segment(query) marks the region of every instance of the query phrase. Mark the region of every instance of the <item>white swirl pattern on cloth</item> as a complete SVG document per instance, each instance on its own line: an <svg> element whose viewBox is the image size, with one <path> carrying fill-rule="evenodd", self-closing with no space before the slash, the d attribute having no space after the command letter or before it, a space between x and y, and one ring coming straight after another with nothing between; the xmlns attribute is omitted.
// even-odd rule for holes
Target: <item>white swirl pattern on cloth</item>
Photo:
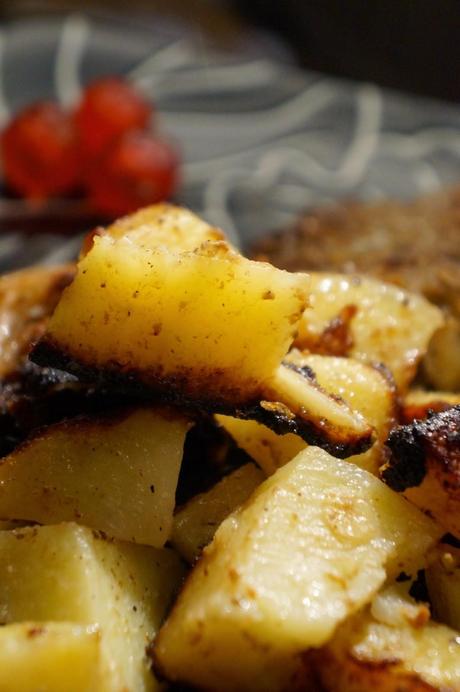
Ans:
<svg viewBox="0 0 460 692"><path fill-rule="evenodd" d="M126 75L155 102L156 127L178 142L183 154L182 185L176 200L194 209L208 220L222 226L235 242L246 245L266 232L283 226L309 205L326 203L341 197L373 199L389 196L407 198L431 191L460 179L460 107L391 92L369 85L334 79L293 67L280 47L265 37L251 34L239 49L229 54L205 45L203 37L184 26L146 18L145 22L121 25L119 21L98 19L81 15L71 15L61 20L16 22L0 30L0 124L21 105L40 98L55 97L66 105L75 101L83 84L99 75L117 73ZM81 239L39 234L24 241L21 236L3 227L0 242L0 271L31 263L64 261L75 256Z"/></svg>

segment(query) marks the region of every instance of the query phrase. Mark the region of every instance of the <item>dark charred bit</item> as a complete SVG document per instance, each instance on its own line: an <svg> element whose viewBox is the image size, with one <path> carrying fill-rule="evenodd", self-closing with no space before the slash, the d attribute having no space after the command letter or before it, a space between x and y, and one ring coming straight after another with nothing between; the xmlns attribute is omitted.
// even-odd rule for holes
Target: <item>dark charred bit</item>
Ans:
<svg viewBox="0 0 460 692"><path fill-rule="evenodd" d="M388 462L382 470L381 477L390 487L399 492L421 484L427 472L428 464L433 461L444 469L446 473L460 474L460 406L455 406L447 410L435 413L429 412L427 420L416 420L407 425L399 426L392 430L386 443L391 452L391 456Z"/></svg>
<svg viewBox="0 0 460 692"><path fill-rule="evenodd" d="M442 544L446 544L452 547L456 548L460 548L460 538L457 537L450 533L446 533L441 539L440 543Z"/></svg>
<svg viewBox="0 0 460 692"><path fill-rule="evenodd" d="M195 418L207 413L220 413L259 421L279 434L294 433L303 438L307 443L321 447L337 458L345 458L366 451L374 442L372 431L365 435L357 435L353 438L347 433L342 436L340 430L327 425L325 421L313 422L293 413L283 404L271 402L269 407L263 405L264 391L254 392L250 400L241 401L241 393L236 389L230 389L215 398L202 393L210 390L205 385L204 379L194 376L199 384L194 391L190 392L190 383L187 379L187 372L182 378L180 374L165 377L157 372L143 372L125 369L115 363L102 368L87 366L77 361L45 338L38 342L29 356L33 362L42 365L46 364L75 375L80 382L89 384L98 389L111 392L118 396L126 396L141 400L167 404L187 411ZM314 372L309 368L303 368L287 362L286 365L311 381L315 382Z"/></svg>
<svg viewBox="0 0 460 692"><path fill-rule="evenodd" d="M298 337L295 344L299 349L306 348L317 354L336 356L347 356L354 344L351 328L352 320L356 314L358 309L355 304L350 304L343 307L337 315L329 321L321 334L313 339L306 337Z"/></svg>
<svg viewBox="0 0 460 692"><path fill-rule="evenodd" d="M409 590L409 594L415 601L425 603L430 603L429 594L426 581L425 570L418 570L416 578L413 582Z"/></svg>
<svg viewBox="0 0 460 692"><path fill-rule="evenodd" d="M252 462L251 457L237 446L232 437L221 427L216 424L212 417L205 417L193 426L186 435L183 456L176 492L176 506L182 505L196 495L206 491L227 475L243 465Z"/></svg>
<svg viewBox="0 0 460 692"><path fill-rule="evenodd" d="M259 402L254 406L239 410L233 413L236 417L255 420L265 425L280 435L292 433L297 435L310 445L320 447L336 458L345 458L365 452L372 446L374 439L371 431L368 435L352 437L348 434L344 439L340 439L340 431L334 428L323 427L320 423L316 424L290 412L284 405L274 403L265 408L264 402Z"/></svg>
<svg viewBox="0 0 460 692"><path fill-rule="evenodd" d="M250 394L242 387L229 381L228 386L222 386L217 394L208 393L216 377L222 377L224 373L220 368L211 368L197 372L187 368L165 375L161 368L153 368L142 370L126 366L114 361L100 367L83 363L61 349L45 337L37 343L30 353L30 360L39 365L47 365L74 375L80 382L146 400L160 401L174 406L180 406L196 413L205 412L231 414L238 405L251 405L262 399L262 391L253 382L249 383Z"/></svg>
<svg viewBox="0 0 460 692"><path fill-rule="evenodd" d="M283 365L288 368L299 374L311 382L317 385L317 380L316 375L313 369L309 365L305 365L301 366L291 361L287 360L283 361Z"/></svg>

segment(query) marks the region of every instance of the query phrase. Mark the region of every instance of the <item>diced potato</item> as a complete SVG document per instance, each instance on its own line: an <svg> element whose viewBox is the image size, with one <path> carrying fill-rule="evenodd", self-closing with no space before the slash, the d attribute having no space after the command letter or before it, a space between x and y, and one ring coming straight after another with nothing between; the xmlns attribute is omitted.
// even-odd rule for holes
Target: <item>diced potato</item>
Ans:
<svg viewBox="0 0 460 692"><path fill-rule="evenodd" d="M168 538L172 525L176 489L186 433L190 425L188 421L175 412L164 410L139 409L97 419L75 419L50 426L0 461L0 516L4 519L21 519L50 524L74 520L84 525L103 531L112 537L162 547Z"/></svg>
<svg viewBox="0 0 460 692"><path fill-rule="evenodd" d="M423 370L425 376L433 387L437 389L444 389L458 392L460 389L460 362L458 358L458 353L460 349L460 322L458 318L450 317L446 322L444 327L436 332L432 338L428 352L423 362Z"/></svg>
<svg viewBox="0 0 460 692"><path fill-rule="evenodd" d="M294 432L310 443L323 447L332 454L340 458L349 456L355 452L367 450L372 443L372 428L366 420L358 411L354 410L344 401L325 391L311 375L310 370L299 367L289 357L279 366L274 375L266 384L264 394L268 401L264 400L260 402L260 408L268 414L268 419L273 416L278 421L283 422L283 429L286 425L290 433ZM280 430L275 421L275 431L284 433L285 429Z"/></svg>
<svg viewBox="0 0 460 692"><path fill-rule="evenodd" d="M297 657L308 648L321 646L330 638L338 624L369 602L388 576L397 576L402 570L412 573L424 563L426 551L440 535L440 530L426 517L372 475L350 463L336 460L323 451L310 447L260 485L246 503L222 523L188 580L156 641L154 650L157 667L169 680L185 682L206 690L259 690L267 692L286 689L287 679L291 680Z"/></svg>
<svg viewBox="0 0 460 692"><path fill-rule="evenodd" d="M460 631L460 549L447 545L441 545L426 571L426 582L435 617L440 621Z"/></svg>
<svg viewBox="0 0 460 692"><path fill-rule="evenodd" d="M383 692L428 692L436 690L460 690L460 640L458 632L430 620L427 605L416 603L394 586L377 597L370 609L352 618L342 626L330 644L320 651L311 654L318 681L318 688L327 692L365 692L376 689Z"/></svg>
<svg viewBox="0 0 460 692"><path fill-rule="evenodd" d="M103 676L100 635L97 628L60 622L61 623L26 623L6 625L0 628L0 689L4 692L30 692L34 690L46 692L101 692L110 689Z"/></svg>
<svg viewBox="0 0 460 692"><path fill-rule="evenodd" d="M399 388L404 389L414 377L418 363L426 352L431 337L444 324L441 311L421 296L409 293L397 287L364 276L316 273L310 275L310 288L309 305L301 322L297 342L299 348L331 355L346 355L367 362L384 363L391 371Z"/></svg>
<svg viewBox="0 0 460 692"><path fill-rule="evenodd" d="M65 291L49 324L48 332L33 352L33 358L42 364L51 364L92 377L105 377L128 388L148 387L160 391L166 396L216 408L224 406L230 408L260 400L263 382L273 375L295 336L297 324L305 307L308 281L305 275L285 272L264 263L250 261L235 252L223 241L210 240L198 248L184 250L180 241L177 246L157 244L161 235L160 220L172 216L172 225L182 222L188 213L171 208L153 224L137 228L135 218L121 223L122 232L107 233L94 237L93 246L80 262L76 279Z"/></svg>
<svg viewBox="0 0 460 692"><path fill-rule="evenodd" d="M153 393L187 406L225 413L236 411L243 417L261 416L262 422L297 433L312 443L325 444L338 455L346 456L369 446L372 432L365 420L281 363L297 332L297 326L306 305L308 276L300 274L290 274L266 264L245 259L222 240L207 240L198 247L184 250L180 223L186 212L170 207L151 223L136 225L143 213L128 218L117 227L92 238L92 245L80 262L76 278L64 293L49 324L48 331L32 351L31 359L42 365L51 365L72 372L89 381L101 381L125 392ZM177 240L168 245L160 221L179 229ZM145 213L155 218L154 209Z"/></svg>
<svg viewBox="0 0 460 692"><path fill-rule="evenodd" d="M395 419L395 393L391 384L383 374L374 368L353 359L305 354L293 350L285 360L300 368L307 368L322 388L334 396L343 399L351 409L359 412L375 430L376 441L369 451L348 458L349 460L375 474L382 462L382 448ZM289 461L306 446L302 439L292 434L278 435L264 426L252 421L239 420L228 416L217 415L217 420L232 436L238 445L254 458L268 476Z"/></svg>
<svg viewBox="0 0 460 692"><path fill-rule="evenodd" d="M265 478L264 473L253 464L248 463L226 476L209 490L194 497L185 504L175 515L171 540L173 546L185 560L191 563L198 557L202 550L212 539L217 528L228 515L246 501L253 491Z"/></svg>
<svg viewBox="0 0 460 692"><path fill-rule="evenodd" d="M460 469L458 461L460 457L460 405L447 410L432 414L427 420L416 420L409 424L397 427L392 430L386 443L391 453L381 472L382 479L396 491L403 492L411 502L437 520L448 531L460 537Z"/></svg>
<svg viewBox="0 0 460 692"><path fill-rule="evenodd" d="M106 540L99 534L75 524L62 524L54 526L36 527L0 532L0 619L1 623L29 622L45 623L52 621L97 626L100 633L100 647L104 679L109 691L118 692L122 689L139 691L159 689L145 658L145 647L159 626L182 573L178 558L171 551Z"/></svg>
<svg viewBox="0 0 460 692"><path fill-rule="evenodd" d="M232 437L238 446L251 456L263 470L266 475L271 475L279 468L288 462L307 446L304 440L295 434L290 433L283 435L279 435L264 425L252 420L245 420L219 414L215 416L217 421Z"/></svg>
<svg viewBox="0 0 460 692"><path fill-rule="evenodd" d="M429 411L442 411L460 404L460 394L450 392L426 391L419 389L409 390L402 403L401 412L401 418L403 422L408 423L416 419L426 418Z"/></svg>

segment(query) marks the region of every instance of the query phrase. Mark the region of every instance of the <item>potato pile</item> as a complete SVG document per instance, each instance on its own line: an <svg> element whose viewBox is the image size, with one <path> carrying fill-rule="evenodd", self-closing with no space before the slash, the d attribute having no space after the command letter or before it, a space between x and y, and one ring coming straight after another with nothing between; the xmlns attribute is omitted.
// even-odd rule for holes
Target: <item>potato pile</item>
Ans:
<svg viewBox="0 0 460 692"><path fill-rule="evenodd" d="M144 692L182 685L211 692L365 691L374 687L384 690L460 690L460 461L460 396L416 389L417 370L435 333L444 326L441 311L421 297L370 279L321 273L293 274L242 257L221 232L182 208L157 204L88 235L75 274L72 268L44 270L35 293L16 314L15 340L22 333L21 349L6 343L0 361L9 359L1 390L0 425L5 439L0 467L0 645L0 691ZM17 306L22 284L31 286L28 270L0 279L4 306ZM53 300L59 274L67 277ZM35 314L39 323L24 332Z"/></svg>

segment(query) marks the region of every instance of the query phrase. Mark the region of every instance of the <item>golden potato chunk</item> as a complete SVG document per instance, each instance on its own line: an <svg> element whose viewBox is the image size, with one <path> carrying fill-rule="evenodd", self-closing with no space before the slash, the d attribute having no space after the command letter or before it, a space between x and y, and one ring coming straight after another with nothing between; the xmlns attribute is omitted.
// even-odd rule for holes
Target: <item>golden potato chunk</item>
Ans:
<svg viewBox="0 0 460 692"><path fill-rule="evenodd" d="M181 556L190 563L194 562L204 548L212 539L217 528L228 515L246 501L254 490L265 478L264 473L253 464L249 463L239 468L223 478L208 491L195 496L190 500L175 514L171 539L171 543Z"/></svg>
<svg viewBox="0 0 460 692"><path fill-rule="evenodd" d="M375 474L382 463L382 448L395 419L396 400L394 388L386 376L371 366L352 359L301 353L293 349L284 360L310 374L322 389L334 397L342 400L353 410L361 415L374 429L376 441L369 451L349 457L349 460ZM232 436L238 445L254 458L268 476L289 461L307 445L299 436L291 434L279 435L254 421L239 420L229 416L217 415L216 419Z"/></svg>
<svg viewBox="0 0 460 692"><path fill-rule="evenodd" d="M455 406L447 410L432 414L425 420L416 420L410 424L394 428L389 435L387 446L391 451L391 455L381 474L384 481L396 491L403 492L409 500L438 521L447 530L460 537L460 406Z"/></svg>
<svg viewBox="0 0 460 692"><path fill-rule="evenodd" d="M369 602L389 575L394 577L402 571L413 572L424 562L426 551L439 536L440 530L426 517L373 476L350 463L336 460L323 451L310 447L260 485L245 504L222 523L191 574L155 643L154 651L157 667L169 680L185 682L206 690L284 690L295 668L295 659L308 648L321 646L331 637L338 624Z"/></svg>
<svg viewBox="0 0 460 692"><path fill-rule="evenodd" d="M272 376L289 347L305 305L305 276L289 274L263 263L251 262L235 252L223 241L209 241L196 250L184 250L139 240L135 229L116 237L108 233L95 237L93 247L80 262L76 278L64 293L49 324L48 332L35 350L32 358L43 363L53 363L80 374L86 370L94 376L103 375L110 380L121 380L126 387L142 384L182 400L188 399L217 406L238 406L261 399L262 383Z"/></svg>
<svg viewBox="0 0 460 692"><path fill-rule="evenodd" d="M279 468L284 465L292 459L307 446L306 442L297 435L290 433L282 435L275 432L257 421L240 419L229 416L219 414L215 416L216 420L231 436L239 447L249 454L257 463L267 476L272 474Z"/></svg>
<svg viewBox="0 0 460 692"><path fill-rule="evenodd" d="M33 621L39 623L54 621L96 626L99 632L101 663L106 689L112 692L118 692L122 689L141 691L159 689L146 661L145 648L148 641L155 634L182 575L179 559L170 551L150 548L117 541L109 542L102 535L75 524L66 523L54 526L36 527L0 532L0 621L7 624Z"/></svg>
<svg viewBox="0 0 460 692"><path fill-rule="evenodd" d="M15 519L32 520L46 525L73 520L89 527L103 531L112 537L162 547L169 537L175 503L175 494L183 452L184 439L190 423L176 412L151 409L138 409L98 419L82 418L63 422L47 428L0 461L0 517L7 520Z"/></svg>
<svg viewBox="0 0 460 692"><path fill-rule="evenodd" d="M0 689L4 692L30 692L36 690L47 692L92 692L111 689L104 683L100 636L97 626L85 626L66 623L28 623L6 625L0 628Z"/></svg>
<svg viewBox="0 0 460 692"><path fill-rule="evenodd" d="M330 355L346 355L367 362L382 363L389 368L399 388L405 389L415 375L418 363L425 353L432 335L444 324L441 311L422 297L378 280L356 275L328 274L314 271L310 276L309 305L302 318L296 343L299 348Z"/></svg>
<svg viewBox="0 0 460 692"><path fill-rule="evenodd" d="M368 447L371 442L371 430L365 420L353 414L343 402L339 402L281 363L297 331L297 326L306 304L308 276L285 273L267 264L246 260L222 240L213 239L217 232L193 217L191 224L200 228L196 235L206 240L196 247L195 232L187 242L188 212L171 207L163 208L160 214L152 208L116 223L114 227L93 237L87 253L80 261L76 278L64 293L50 321L47 333L33 350L32 359L37 363L67 370L90 382L101 381L114 390L159 397L194 409L236 413L243 417L258 417L285 431L295 431L311 443L330 442L328 449L344 456ZM142 224L144 215L151 220Z"/></svg>
<svg viewBox="0 0 460 692"><path fill-rule="evenodd" d="M423 372L429 383L434 387L438 389L443 389L456 392L460 389L460 362L458 358L458 353L460 349L460 321L458 316L451 316L446 319L446 324L435 333L430 343L429 349L423 362ZM454 294L458 302L458 286L457 284ZM458 306L456 312L460 312Z"/></svg>
<svg viewBox="0 0 460 692"><path fill-rule="evenodd" d="M330 644L320 651L310 654L318 680L318 687L326 692L364 692L375 689L384 692L434 692L438 690L460 690L460 641L458 632L432 621L426 604L417 603L399 588L391 587L377 596L370 608L352 618L342 626Z"/></svg>
<svg viewBox="0 0 460 692"><path fill-rule="evenodd" d="M430 599L436 619L460 631L460 549L446 544L441 544L426 571L426 581Z"/></svg>

